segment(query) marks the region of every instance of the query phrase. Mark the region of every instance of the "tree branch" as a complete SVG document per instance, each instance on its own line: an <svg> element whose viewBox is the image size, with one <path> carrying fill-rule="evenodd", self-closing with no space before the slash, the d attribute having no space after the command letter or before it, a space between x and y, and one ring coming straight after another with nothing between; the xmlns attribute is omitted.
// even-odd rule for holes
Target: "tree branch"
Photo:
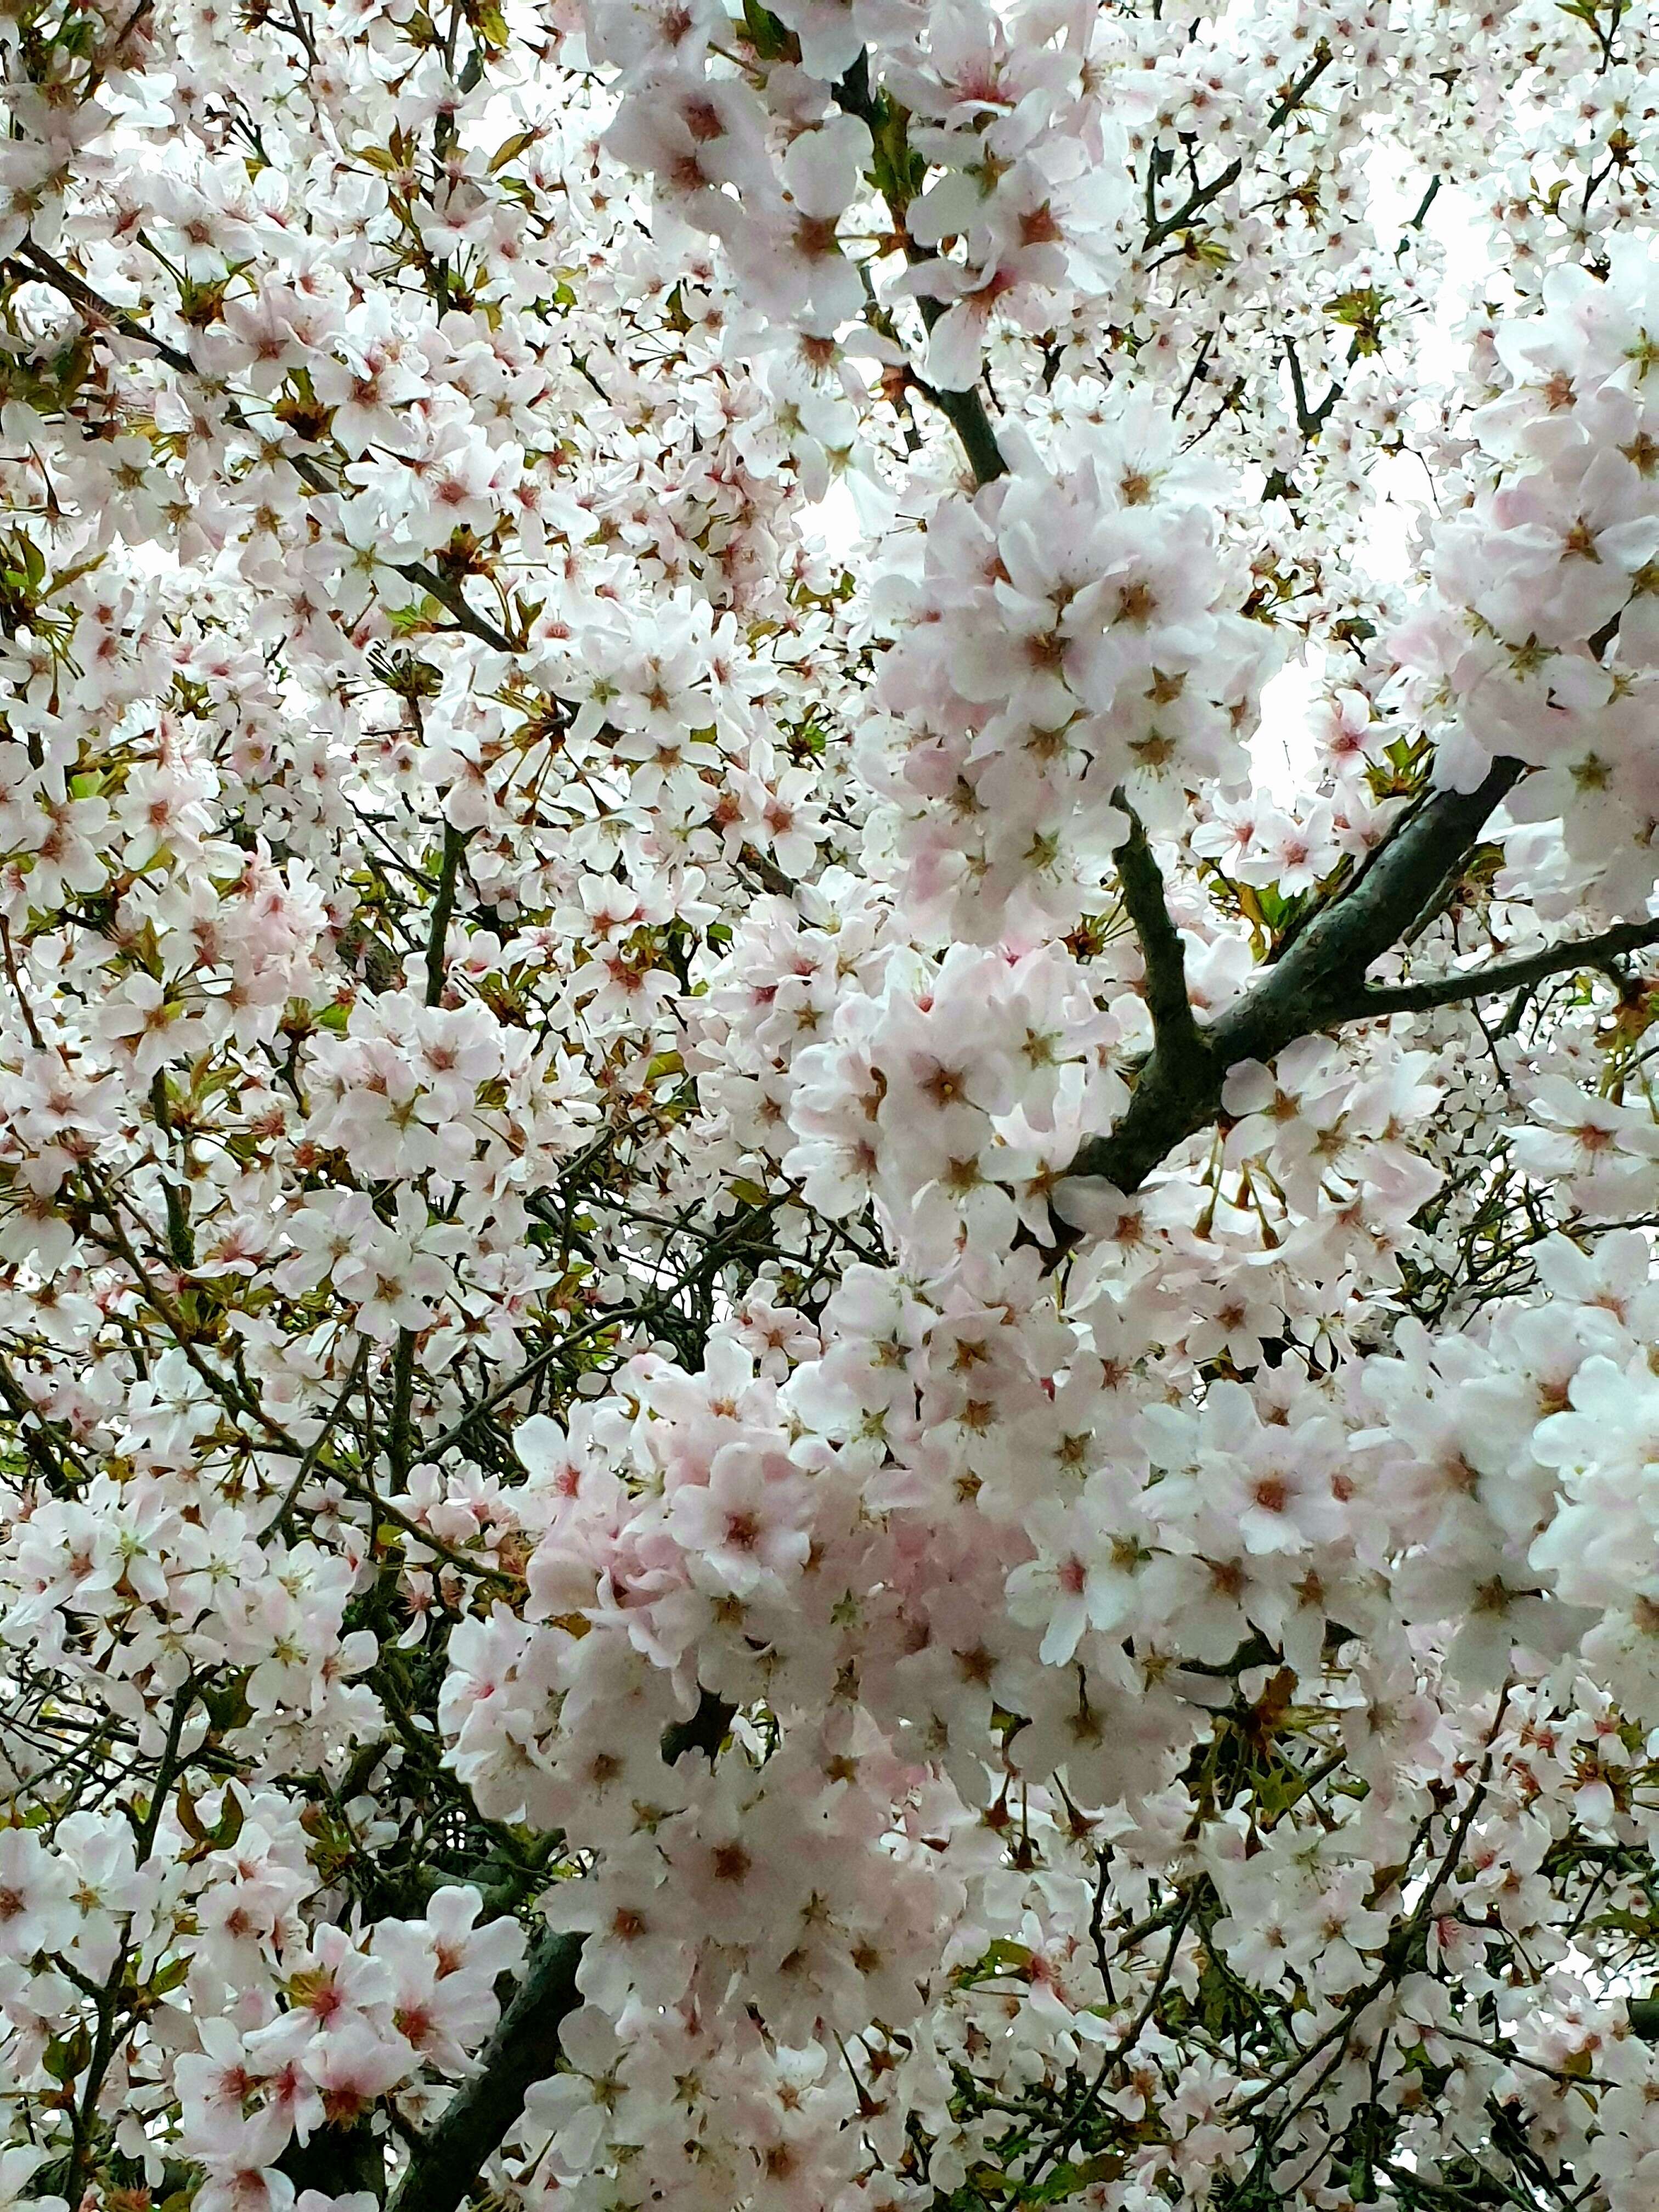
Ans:
<svg viewBox="0 0 1659 2212"><path fill-rule="evenodd" d="M982 487L1007 473L1007 467L981 403L975 392L948 392L919 382L919 388L949 420L962 446L978 484Z"/></svg>
<svg viewBox="0 0 1659 2212"><path fill-rule="evenodd" d="M26 239L15 252L15 258L22 265L22 273L29 279L55 289L90 318L94 318L132 343L146 346L179 374L199 378L201 374L187 355L156 336L137 318L101 298L92 288L36 245L33 239Z"/></svg>
<svg viewBox="0 0 1659 2212"><path fill-rule="evenodd" d="M1659 943L1659 921L1618 925L1596 936L1554 945L1531 955L1488 964L1480 969L1395 986L1363 988L1342 1011L1342 1020L1379 1018L1397 1012L1419 1012L1481 997L1499 995L1534 984L1552 975L1602 964L1612 958Z"/></svg>
<svg viewBox="0 0 1659 2212"><path fill-rule="evenodd" d="M751 844L744 844L739 854L739 862L754 874L765 890L779 896L792 899L798 894L799 885L769 857Z"/></svg>
<svg viewBox="0 0 1659 2212"><path fill-rule="evenodd" d="M1413 928L1440 911L1492 812L1524 771L1518 762L1500 759L1474 793L1434 792L1405 817L1349 884L1316 915L1240 1001L1212 1024L1194 1030L1202 1052L1158 1037L1123 1115L1112 1132L1085 1142L1068 1171L1073 1177L1100 1178L1124 1193L1133 1192L1176 1146L1217 1118L1227 1072L1244 1060L1267 1061L1297 1038L1352 1018L1368 966Z"/></svg>
<svg viewBox="0 0 1659 2212"><path fill-rule="evenodd" d="M1406 815L1347 887L1316 914L1269 969L1262 982L1214 1025L1213 1036L1231 1065L1242 1059L1267 1060L1296 1038L1346 1018L1341 1009L1369 965L1408 933L1420 928L1443 908L1489 819L1524 771L1520 762L1500 759L1474 793L1431 792Z"/></svg>
<svg viewBox="0 0 1659 2212"><path fill-rule="evenodd" d="M425 1005L434 1008L441 1003L447 979L447 933L454 906L457 877L468 836L445 819L441 872L432 908L425 958L426 970Z"/></svg>
<svg viewBox="0 0 1659 2212"><path fill-rule="evenodd" d="M707 1277L717 1266L739 1251L752 1231L757 1216L782 1201L781 1194L762 1207L745 1209L731 1226L710 1239L696 1270L690 1275L676 1279L667 1289L637 1304L601 1309L538 1353L489 1390L434 1439L418 1442L412 1464L434 1464L497 1407L535 1381L548 1367L569 1356L576 1345L611 1328L651 1318L667 1310L673 1296ZM431 1544L434 1540L423 1534L422 1540Z"/></svg>
<svg viewBox="0 0 1659 2212"><path fill-rule="evenodd" d="M492 2155L521 2112L529 2087L552 2073L558 2054L558 2032L564 2019L580 2002L575 1978L584 1939L580 1934L549 1932L534 1946L527 1972L478 2061L477 2070L456 2094L434 2126L424 2136L392 2199L388 2212L453 2212L466 2199L486 2160Z"/></svg>
<svg viewBox="0 0 1659 2212"><path fill-rule="evenodd" d="M936 388L912 371L908 381L948 420L955 431L978 485L983 487L1007 473L1007 466L984 407L975 391L950 392ZM887 97L873 93L870 85L868 50L861 52L833 92L838 107L866 123L874 147L881 147L886 116L879 102ZM905 218L908 202L897 187L882 195L907 260L911 265L940 258L930 248L919 246L910 239ZM924 324L929 332L946 310L943 302L923 295L917 301ZM902 126L903 110L896 112Z"/></svg>
<svg viewBox="0 0 1659 2212"><path fill-rule="evenodd" d="M1007 473L1008 468L983 405L975 389L956 392L939 389L912 373L910 382L951 423L979 486L983 487ZM930 331L943 311L940 301L924 299L920 301L925 324Z"/></svg>
<svg viewBox="0 0 1659 2212"><path fill-rule="evenodd" d="M581 1934L547 1932L534 1947L526 1976L477 2062L477 2068L419 2145L390 2203L387 2212L456 2212L521 2111L528 2088L553 2072L558 2055L558 2033L563 2020L581 2001L575 1980L585 1938ZM695 1716L663 1731L660 1755L670 1764L689 1750L701 1750L714 1760L730 1727L734 1708L705 1688Z"/></svg>
<svg viewBox="0 0 1659 2212"><path fill-rule="evenodd" d="M360 1334L353 1362L340 1393L304 1455L270 1528L286 1540L292 1537L292 1515L301 1492L321 1460L331 1431L339 1421L365 1368L371 1346L369 1338Z"/></svg>
<svg viewBox="0 0 1659 2212"><path fill-rule="evenodd" d="M1316 407L1310 407L1300 359L1291 339L1284 340L1284 349L1291 380L1297 422L1304 442L1310 442L1319 434L1341 394L1343 387L1340 378L1333 378L1326 393Z"/></svg>
<svg viewBox="0 0 1659 2212"><path fill-rule="evenodd" d="M1152 252L1190 224L1193 218L1240 179L1243 171L1243 159L1240 156L1206 183L1196 185L1182 205L1165 218L1149 220L1142 249ZM1265 136L1272 136L1299 106L1307 92L1331 64L1334 58L1331 48L1322 40L1310 64L1291 84L1267 115Z"/></svg>
<svg viewBox="0 0 1659 2212"><path fill-rule="evenodd" d="M1145 992L1158 1050L1176 1057L1207 1056L1208 1048L1198 1027L1187 990L1182 943L1167 908L1164 880L1142 824L1121 787L1114 793L1113 804L1127 815L1131 826L1128 837L1114 851L1125 908L1135 929L1146 969Z"/></svg>
<svg viewBox="0 0 1659 2212"><path fill-rule="evenodd" d="M419 586L437 601L454 617L457 627L511 657L524 648L471 607L459 589L423 562L393 564L395 573ZM284 455L297 468L297 458Z"/></svg>
<svg viewBox="0 0 1659 2212"><path fill-rule="evenodd" d="M89 318L94 318L130 341L147 346L179 374L216 388L185 353L159 337L138 319L102 298L92 287L28 239L18 248L15 258L29 277L58 291ZM391 570L436 599L454 618L457 627L497 650L514 655L520 649L507 634L471 607L461 590L424 562L386 563ZM313 491L333 495L337 489L308 456L292 453L279 447L280 456ZM236 398L225 388L222 392L226 421L258 436Z"/></svg>

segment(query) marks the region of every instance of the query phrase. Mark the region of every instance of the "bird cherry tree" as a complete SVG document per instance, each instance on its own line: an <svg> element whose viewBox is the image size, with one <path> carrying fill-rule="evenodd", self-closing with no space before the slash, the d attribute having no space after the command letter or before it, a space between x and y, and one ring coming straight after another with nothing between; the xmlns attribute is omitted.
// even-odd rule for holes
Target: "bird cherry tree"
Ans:
<svg viewBox="0 0 1659 2212"><path fill-rule="evenodd" d="M1649 2211L1659 2199L1659 77L1648 0L5 0L0 198L0 2200L88 2212L887 2212Z"/></svg>

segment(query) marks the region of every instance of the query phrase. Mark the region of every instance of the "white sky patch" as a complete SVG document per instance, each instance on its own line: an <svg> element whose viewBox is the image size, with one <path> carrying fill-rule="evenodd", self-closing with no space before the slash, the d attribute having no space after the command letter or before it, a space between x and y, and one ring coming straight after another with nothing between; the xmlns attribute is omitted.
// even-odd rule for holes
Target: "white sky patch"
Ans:
<svg viewBox="0 0 1659 2212"><path fill-rule="evenodd" d="M1304 656L1289 662L1263 686L1260 726L1250 750L1259 787L1279 805L1289 806L1312 785L1315 744L1310 714L1322 677L1326 657L1322 649L1313 648Z"/></svg>
<svg viewBox="0 0 1659 2212"><path fill-rule="evenodd" d="M844 477L836 477L823 500L803 507L802 514L809 527L818 532L830 554L845 559L863 539L866 535L854 496Z"/></svg>
<svg viewBox="0 0 1659 2212"><path fill-rule="evenodd" d="M1444 278L1437 291L1432 316L1416 335L1416 361L1424 386L1452 384L1464 369L1465 349L1458 335L1489 261L1487 222L1467 192L1453 187L1440 190L1424 219L1424 228L1444 251ZM1312 785L1316 755L1312 713L1324 676L1328 656L1316 647L1290 662L1263 687L1261 726L1253 746L1253 761L1262 787L1279 805L1291 805ZM1372 478L1374 501L1363 529L1366 572L1379 583L1403 583L1414 573L1414 546L1432 490L1430 472L1413 453L1378 459ZM1377 148L1367 166L1373 227L1381 238L1403 230L1420 205L1429 181L1421 172L1402 168L1392 145Z"/></svg>

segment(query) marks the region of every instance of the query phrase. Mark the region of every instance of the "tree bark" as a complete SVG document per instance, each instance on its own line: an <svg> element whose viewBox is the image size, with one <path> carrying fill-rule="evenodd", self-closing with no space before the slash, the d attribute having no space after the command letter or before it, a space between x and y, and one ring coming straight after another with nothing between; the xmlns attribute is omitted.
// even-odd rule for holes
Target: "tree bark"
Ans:
<svg viewBox="0 0 1659 2212"><path fill-rule="evenodd" d="M1478 842L1486 822L1523 772L1521 763L1500 759L1474 793L1433 792L1420 801L1377 849L1350 884L1316 913L1239 1002L1209 1025L1185 1024L1170 1012L1170 962L1179 960L1179 942L1164 912L1162 928L1136 915L1147 894L1130 840L1124 894L1146 962L1156 1040L1124 1113L1110 1132L1085 1142L1070 1167L1070 1176L1099 1179L1129 1194L1172 1150L1218 1118L1227 1073L1243 1061L1269 1061L1293 1041L1366 1012L1364 979L1367 968L1411 928L1441 910Z"/></svg>

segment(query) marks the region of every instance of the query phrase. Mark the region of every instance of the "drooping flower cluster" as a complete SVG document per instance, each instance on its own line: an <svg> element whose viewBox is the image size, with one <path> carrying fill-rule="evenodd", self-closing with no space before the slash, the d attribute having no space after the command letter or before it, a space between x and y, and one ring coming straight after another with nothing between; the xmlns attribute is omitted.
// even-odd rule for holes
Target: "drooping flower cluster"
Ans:
<svg viewBox="0 0 1659 2212"><path fill-rule="evenodd" d="M860 766L895 811L892 838L912 926L924 936L988 942L1061 935L1109 904L1114 850L1128 832L1127 805L1166 828L1179 819L1188 787L1226 792L1243 787L1257 686L1273 647L1269 633L1233 611L1247 595L1214 544L1215 482L1201 465L1176 454L1170 431L1139 409L1124 422L1108 416L1074 441L1080 458L1056 478L1034 461L966 502L948 499L927 520L923 574L913 586L896 586L886 622L896 641L884 660L878 696L884 715L864 733Z"/></svg>
<svg viewBox="0 0 1659 2212"><path fill-rule="evenodd" d="M621 70L622 103L607 142L618 156L654 178L659 206L723 243L742 298L781 331L823 343L862 313L871 269L884 258L881 223L901 223L910 252L878 287L885 307L910 298L926 303L922 373L939 390L971 390L994 325L1036 331L1083 306L1097 315L1111 304L1124 276L1120 228L1135 213L1122 127L1107 98L1099 25L1059 16L1034 40L975 0L930 8L805 5L781 9L737 67L722 40L727 23L708 5L676 13L606 0L588 15L590 48ZM896 362L904 356L889 336L877 357Z"/></svg>
<svg viewBox="0 0 1659 2212"><path fill-rule="evenodd" d="M1540 878L1551 845L1555 898L1615 919L1645 915L1656 878L1650 852L1659 811L1649 734L1659 675L1659 403L1655 403L1659 269L1642 237L1610 240L1605 268L1559 267L1544 282L1541 313L1501 325L1493 337L1495 396L1470 416L1469 504L1437 526L1431 550L1433 597L1398 641L1418 694L1429 700L1441 778L1472 788L1498 757L1519 760L1538 771L1510 804L1515 819L1548 829L1544 848L1528 851L1528 876Z"/></svg>

